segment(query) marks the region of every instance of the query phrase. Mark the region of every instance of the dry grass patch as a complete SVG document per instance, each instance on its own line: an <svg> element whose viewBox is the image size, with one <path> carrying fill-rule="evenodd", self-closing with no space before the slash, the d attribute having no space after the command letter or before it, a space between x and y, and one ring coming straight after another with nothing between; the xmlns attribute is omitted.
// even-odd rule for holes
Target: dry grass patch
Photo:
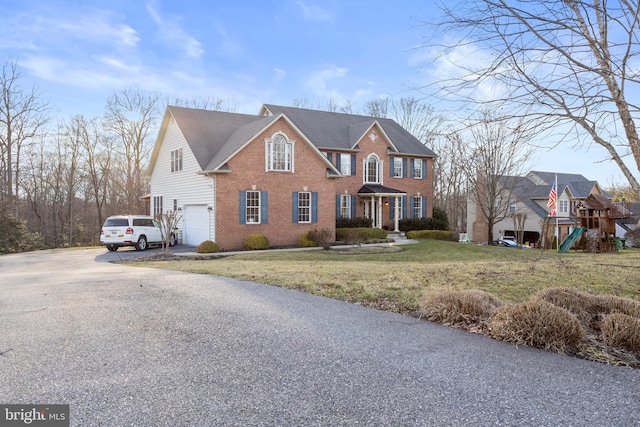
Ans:
<svg viewBox="0 0 640 427"><path fill-rule="evenodd" d="M488 292L477 290L463 290L459 291L449 289L428 293L421 304L420 311L420 315L427 320L457 327L470 327L479 324L488 320L495 310L503 305L501 300Z"/></svg>
<svg viewBox="0 0 640 427"><path fill-rule="evenodd" d="M582 341L584 337L584 332L577 318L565 309L556 306L549 302L535 298L519 304L505 306L497 310L488 323L490 330L490 335L495 338L517 344L525 345L561 353L571 348L576 348Z"/></svg>
<svg viewBox="0 0 640 427"><path fill-rule="evenodd" d="M640 353L640 319L621 313L613 313L606 317L602 324L602 337L605 344L624 349L636 353Z"/></svg>

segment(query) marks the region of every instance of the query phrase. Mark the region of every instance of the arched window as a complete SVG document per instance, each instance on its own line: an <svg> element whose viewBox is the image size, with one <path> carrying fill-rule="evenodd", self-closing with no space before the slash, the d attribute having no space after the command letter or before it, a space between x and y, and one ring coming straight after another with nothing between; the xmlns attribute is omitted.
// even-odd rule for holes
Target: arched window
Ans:
<svg viewBox="0 0 640 427"><path fill-rule="evenodd" d="M378 158L375 154L371 154L366 160L364 169L365 177L365 183L380 183L380 162Z"/></svg>
<svg viewBox="0 0 640 427"><path fill-rule="evenodd" d="M293 146L292 142L287 140L283 134L276 134L273 138L267 141L267 148L266 152L267 160L267 170L272 171L292 171Z"/></svg>

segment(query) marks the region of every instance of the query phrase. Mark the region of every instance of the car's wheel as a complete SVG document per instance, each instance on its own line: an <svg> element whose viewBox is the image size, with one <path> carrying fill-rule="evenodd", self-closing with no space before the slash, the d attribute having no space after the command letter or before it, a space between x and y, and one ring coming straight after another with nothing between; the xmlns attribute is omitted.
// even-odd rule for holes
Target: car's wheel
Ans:
<svg viewBox="0 0 640 427"><path fill-rule="evenodd" d="M169 245L172 247L176 245L177 241L177 237L176 234L172 233L170 237Z"/></svg>
<svg viewBox="0 0 640 427"><path fill-rule="evenodd" d="M141 251L143 251L147 249L148 245L148 243L145 236L140 236L135 246L136 250Z"/></svg>
<svg viewBox="0 0 640 427"><path fill-rule="evenodd" d="M106 246L109 252L110 251L117 251L118 247L119 246L117 246L110 244Z"/></svg>

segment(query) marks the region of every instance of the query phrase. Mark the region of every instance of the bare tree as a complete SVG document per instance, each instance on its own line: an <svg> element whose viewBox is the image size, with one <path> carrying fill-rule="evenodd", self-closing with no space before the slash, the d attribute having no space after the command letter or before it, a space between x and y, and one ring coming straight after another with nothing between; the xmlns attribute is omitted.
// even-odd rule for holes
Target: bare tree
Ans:
<svg viewBox="0 0 640 427"><path fill-rule="evenodd" d="M121 92L111 96L107 102L104 124L105 129L117 138L119 144L115 150L123 157L127 200L127 211L133 213L143 213L144 205L141 199L145 192L146 187L143 182L143 173L151 148L149 138L152 132L155 132L155 124L158 117L158 109L159 95L146 95L136 91L126 89Z"/></svg>
<svg viewBox="0 0 640 427"><path fill-rule="evenodd" d="M159 223L160 227L162 242L162 254L169 254L171 246L176 243L177 236L176 232L178 224L182 217L181 213L174 211L170 211L165 213L160 213L156 215L156 219Z"/></svg>
<svg viewBox="0 0 640 427"><path fill-rule="evenodd" d="M431 147L437 155L434 161L433 175L434 189L434 204L443 208L447 212L451 232L460 233L466 230L468 180L467 174L466 155L467 148L460 132L453 132L434 139Z"/></svg>
<svg viewBox="0 0 640 427"><path fill-rule="evenodd" d="M609 159L616 163L635 192L640 194L640 182L624 161L630 155L634 159L637 173L640 168L640 143L636 123L640 111L634 97L639 88L640 80L637 65L637 57L640 50L640 6L637 1L617 0L522 0L515 2L504 0L477 0L443 5L444 18L432 32L448 41L440 48L438 58L449 65L458 64L460 74L443 78L437 84L446 98L474 102L485 102L504 106L512 117L526 117L543 129L554 129L561 134L560 142L572 135L579 141L591 141L605 148ZM458 49L463 50L465 59L448 57ZM477 95L483 90L489 90L491 95L480 100Z"/></svg>
<svg viewBox="0 0 640 427"><path fill-rule="evenodd" d="M487 240L489 245L493 243L493 226L498 222L503 220L508 216L513 192L520 180L522 173L530 158L532 150L529 142L532 135L531 131L522 120L509 123L500 118L496 119L491 113L483 112L479 121L468 129L470 139L463 164L469 184L470 197L485 220L488 228Z"/></svg>
<svg viewBox="0 0 640 427"><path fill-rule="evenodd" d="M231 100L225 100L215 97L203 97L186 99L177 97L172 99L167 98L167 105L171 105L184 107L198 109L202 109L214 111L235 112L237 111L237 107L235 101Z"/></svg>
<svg viewBox="0 0 640 427"><path fill-rule="evenodd" d="M34 86L29 90L23 89L19 82L24 76L19 72L15 61L7 61L2 66L0 77L0 88L2 95L0 102L0 168L2 184L0 191L0 200L9 200L17 214L20 177L21 156L24 145L38 134L48 121L47 114L47 104L41 101L37 90Z"/></svg>

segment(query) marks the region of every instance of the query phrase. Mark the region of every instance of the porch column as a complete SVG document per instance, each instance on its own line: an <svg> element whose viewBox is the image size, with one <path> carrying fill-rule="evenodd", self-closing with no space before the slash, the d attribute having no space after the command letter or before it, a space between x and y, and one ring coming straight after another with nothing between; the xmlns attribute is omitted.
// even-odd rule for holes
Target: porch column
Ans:
<svg viewBox="0 0 640 427"><path fill-rule="evenodd" d="M400 206L401 201L400 197L396 196L395 198L394 207L394 232L397 233L399 232L399 226Z"/></svg>
<svg viewBox="0 0 640 427"><path fill-rule="evenodd" d="M378 197L378 208L377 210L378 214L376 220L377 225L375 226L378 228L382 228L382 205L383 207L382 200L383 199L382 197Z"/></svg>
<svg viewBox="0 0 640 427"><path fill-rule="evenodd" d="M370 203L370 219L372 219L372 227L375 228L376 228L377 219L375 217L376 210L375 207L375 196L371 196Z"/></svg>

